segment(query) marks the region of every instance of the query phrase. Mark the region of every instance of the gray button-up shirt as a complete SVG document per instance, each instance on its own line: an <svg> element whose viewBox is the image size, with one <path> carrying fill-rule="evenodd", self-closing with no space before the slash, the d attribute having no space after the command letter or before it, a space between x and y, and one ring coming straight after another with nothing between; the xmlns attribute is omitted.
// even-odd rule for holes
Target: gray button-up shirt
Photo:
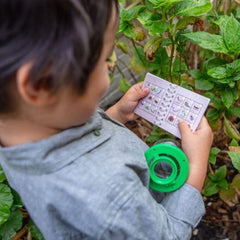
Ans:
<svg viewBox="0 0 240 240"><path fill-rule="evenodd" d="M178 239L182 240L190 238L192 229L200 220L205 211L201 195L196 189L187 184L178 190L166 195L160 203L155 200L163 198L162 194L151 194L148 189L149 179L149 173L144 154L148 146L124 126L111 119L103 112L99 110L86 124L66 130L49 138L36 142L32 142L11 148L0 148L0 162L10 184L20 195L32 218L43 234L46 240L78 240L82 239L137 240ZM97 136L95 130L99 130L101 136Z"/></svg>

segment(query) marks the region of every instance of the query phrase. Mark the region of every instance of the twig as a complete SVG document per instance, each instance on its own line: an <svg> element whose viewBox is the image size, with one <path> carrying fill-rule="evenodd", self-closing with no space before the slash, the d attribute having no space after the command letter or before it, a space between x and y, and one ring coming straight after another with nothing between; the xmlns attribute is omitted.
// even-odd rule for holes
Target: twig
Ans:
<svg viewBox="0 0 240 240"><path fill-rule="evenodd" d="M208 166L211 173L214 174L213 170L210 163L208 163Z"/></svg>
<svg viewBox="0 0 240 240"><path fill-rule="evenodd" d="M145 65L141 55L138 50L135 42L132 38L131 40L133 45L137 53L137 54L143 65L144 66Z"/></svg>
<svg viewBox="0 0 240 240"><path fill-rule="evenodd" d="M16 235L15 237L10 240L18 240L22 237L28 232L28 228L26 224Z"/></svg>
<svg viewBox="0 0 240 240"><path fill-rule="evenodd" d="M172 44L171 49L170 61L169 68L169 75L171 83L173 81L172 77L172 73L173 61L174 55L175 45L174 40L171 34L169 32L169 37L170 39Z"/></svg>
<svg viewBox="0 0 240 240"><path fill-rule="evenodd" d="M118 65L116 65L116 67L123 78L125 78L125 76L122 71Z"/></svg>
<svg viewBox="0 0 240 240"><path fill-rule="evenodd" d="M128 66L123 60L119 59L117 60L124 65L127 69L129 73L136 83L138 82L136 78L135 77L135 76L129 68Z"/></svg>
<svg viewBox="0 0 240 240"><path fill-rule="evenodd" d="M137 0L139 1L136 1L131 4L127 7L126 6L126 10L128 10L137 5L142 2L140 1L142 0Z"/></svg>

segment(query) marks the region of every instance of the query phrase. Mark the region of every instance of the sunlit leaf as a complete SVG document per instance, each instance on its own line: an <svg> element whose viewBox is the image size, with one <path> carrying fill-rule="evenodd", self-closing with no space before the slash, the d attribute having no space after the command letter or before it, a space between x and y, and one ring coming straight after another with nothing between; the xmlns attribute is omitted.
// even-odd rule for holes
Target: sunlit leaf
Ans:
<svg viewBox="0 0 240 240"><path fill-rule="evenodd" d="M230 138L235 139L239 141L240 139L240 134L239 132L233 124L225 117L224 120L224 125L227 133Z"/></svg>
<svg viewBox="0 0 240 240"><path fill-rule="evenodd" d="M225 89L221 90L221 98L224 104L227 108L230 108L231 106L234 102L234 95L232 89L228 88L223 88Z"/></svg>
<svg viewBox="0 0 240 240"><path fill-rule="evenodd" d="M129 52L129 48L127 43L117 40L115 43L115 46L120 49L121 49L123 53L128 53Z"/></svg>
<svg viewBox="0 0 240 240"><path fill-rule="evenodd" d="M126 93L129 89L131 86L131 85L127 79L125 78L121 78L119 82L119 85L118 86L120 91L124 93Z"/></svg>
<svg viewBox="0 0 240 240"><path fill-rule="evenodd" d="M233 188L231 188L227 190L222 188L219 192L219 197L231 207L233 207L237 202L238 204L238 198L236 192Z"/></svg>
<svg viewBox="0 0 240 240"><path fill-rule="evenodd" d="M214 174L210 173L208 174L210 175L208 175L211 180L215 182L218 182L226 177L227 171L226 165L222 165L224 166L219 167L215 172Z"/></svg>
<svg viewBox="0 0 240 240"><path fill-rule="evenodd" d="M224 41L226 46L231 52L235 53L235 52L239 53L240 51L240 24L233 16L229 18L228 21L226 21L224 29L223 34Z"/></svg>
<svg viewBox="0 0 240 240"><path fill-rule="evenodd" d="M21 229L22 225L22 221L23 217L21 211L18 209L16 209L12 211L10 216L8 220L4 224L0 226L0 236L2 237L1 240L9 240L13 238L16 234L17 231Z"/></svg>
<svg viewBox="0 0 240 240"><path fill-rule="evenodd" d="M0 225L6 222L10 215L10 209L13 203L13 196L11 192L11 189L6 185L1 183L0 186Z"/></svg>
<svg viewBox="0 0 240 240"><path fill-rule="evenodd" d="M236 169L240 170L240 153L234 152L230 152L232 151L228 152L228 154L230 157L232 161L233 165Z"/></svg>
<svg viewBox="0 0 240 240"><path fill-rule="evenodd" d="M216 147L212 147L210 153L209 158L209 162L214 165L216 163L216 159L217 155L220 151L220 149Z"/></svg>
<svg viewBox="0 0 240 240"><path fill-rule="evenodd" d="M182 18L177 22L176 27L176 29L180 30L181 29L185 29L187 25L192 24L196 21L196 17L188 16Z"/></svg>
<svg viewBox="0 0 240 240"><path fill-rule="evenodd" d="M176 3L175 10L175 15L180 16L199 16L204 14L210 11L212 7L212 3L208 0L187 0L189 1L184 1L177 4Z"/></svg>
<svg viewBox="0 0 240 240"><path fill-rule="evenodd" d="M208 75L214 78L221 79L221 78L225 78L227 75L226 68L224 67L217 67L215 68L209 69L207 73Z"/></svg>
<svg viewBox="0 0 240 240"><path fill-rule="evenodd" d="M217 53L224 53L228 54L228 50L227 50L222 37L223 36L211 34L203 31L201 32L187 33L183 35L186 37L190 40L197 44L203 48L211 50Z"/></svg>
<svg viewBox="0 0 240 240"><path fill-rule="evenodd" d="M232 185L238 192L240 192L240 174L238 174L233 178Z"/></svg>
<svg viewBox="0 0 240 240"><path fill-rule="evenodd" d="M210 196L215 194L218 193L219 189L220 188L216 185L218 184L214 182L210 180L211 181L208 181L204 189L204 195L206 196Z"/></svg>
<svg viewBox="0 0 240 240"><path fill-rule="evenodd" d="M218 187L223 188L226 190L230 189L229 188L229 185L226 179L222 179L221 181L217 181L219 182L217 183Z"/></svg>

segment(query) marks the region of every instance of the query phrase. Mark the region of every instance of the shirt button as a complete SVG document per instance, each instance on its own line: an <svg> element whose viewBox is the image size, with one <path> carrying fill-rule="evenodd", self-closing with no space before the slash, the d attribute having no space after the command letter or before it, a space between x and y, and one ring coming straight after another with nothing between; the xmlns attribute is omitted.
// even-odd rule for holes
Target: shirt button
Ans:
<svg viewBox="0 0 240 240"><path fill-rule="evenodd" d="M97 129L93 131L94 135L96 136L100 136L101 134L99 130Z"/></svg>

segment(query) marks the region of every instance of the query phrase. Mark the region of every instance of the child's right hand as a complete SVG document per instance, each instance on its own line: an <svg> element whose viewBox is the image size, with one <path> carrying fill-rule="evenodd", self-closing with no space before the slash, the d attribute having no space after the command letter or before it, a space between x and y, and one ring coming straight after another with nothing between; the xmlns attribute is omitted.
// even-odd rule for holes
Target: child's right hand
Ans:
<svg viewBox="0 0 240 240"><path fill-rule="evenodd" d="M209 155L213 139L213 134L211 129L205 117L203 117L196 131L193 133L186 122L182 121L179 122L179 129L181 134L182 140L182 148L188 158L190 170L187 182L189 184L201 191L206 175Z"/></svg>

